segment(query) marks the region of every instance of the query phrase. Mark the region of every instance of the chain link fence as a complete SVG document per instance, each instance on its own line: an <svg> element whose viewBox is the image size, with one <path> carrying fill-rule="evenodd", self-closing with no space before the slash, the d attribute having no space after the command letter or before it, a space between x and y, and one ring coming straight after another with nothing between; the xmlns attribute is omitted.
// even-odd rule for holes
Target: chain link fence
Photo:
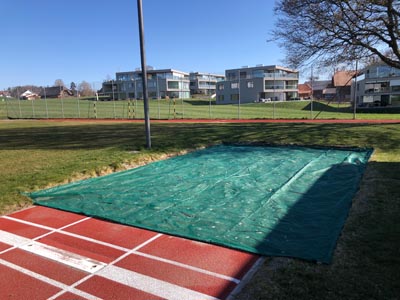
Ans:
<svg viewBox="0 0 400 300"><path fill-rule="evenodd" d="M149 103L150 119L157 119L273 119L352 119L354 113L350 103L330 103L318 101L273 101L265 103L234 104L216 105L214 99L150 99ZM144 100L133 99L123 100L107 100L95 97L84 98L70 97L71 98L25 100L11 99L2 99L0 117L15 119L62 119L67 118L112 119L144 119Z"/></svg>

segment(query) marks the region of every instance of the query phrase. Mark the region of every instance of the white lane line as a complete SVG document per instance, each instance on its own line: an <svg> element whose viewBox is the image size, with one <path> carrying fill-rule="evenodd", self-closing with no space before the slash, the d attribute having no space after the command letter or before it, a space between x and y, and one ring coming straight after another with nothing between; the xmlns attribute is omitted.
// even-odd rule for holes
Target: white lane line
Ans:
<svg viewBox="0 0 400 300"><path fill-rule="evenodd" d="M1 264L12 269L39 280L48 284L54 286L63 290L63 292L69 292L81 297L91 300L100 300L100 298L74 288L62 283L47 277L24 268L9 262L2 259L0 259L0 264Z"/></svg>
<svg viewBox="0 0 400 300"><path fill-rule="evenodd" d="M8 216L2 216L2 218L7 219L12 221L16 221L24 224L33 226L44 229L52 231L59 231L75 225L85 221L89 219L91 219L91 217L86 217L77 221L73 222L63 226L64 227L56 228L47 226L35 223L21 219Z"/></svg>
<svg viewBox="0 0 400 300"><path fill-rule="evenodd" d="M50 231L46 233L45 233L30 240L35 241L52 234L56 232L60 232L62 228L63 229L90 219L90 217L88 217L72 223L60 228L61 229L56 229L38 224L30 222L23 220L17 219L10 217L6 216L2 216L1 218L7 219L13 221L40 228L45 229ZM16 248L16 246L9 248L0 252L0 254L2 254L12 250Z"/></svg>
<svg viewBox="0 0 400 300"><path fill-rule="evenodd" d="M163 235L164 234L159 233L158 234L149 239L141 244L130 250L129 252L137 251L145 246L149 244Z"/></svg>
<svg viewBox="0 0 400 300"><path fill-rule="evenodd" d="M130 249L98 240L77 234L71 233L67 231L63 231L60 229L55 230L52 228L42 225L18 219L7 217L7 219L14 221L23 223L27 225L35 226L39 227L43 229L51 230L58 233L63 234L79 239L91 242L105 246L125 252L129 252L135 254L155 260L167 263L173 265L205 274L209 275L226 280L239 284L240 280L232 277L217 273L204 269L196 267L175 261L148 254L138 251L139 250L160 236L160 234L153 237L133 249L134 250ZM8 251L11 249L7 249L3 251Z"/></svg>
<svg viewBox="0 0 400 300"><path fill-rule="evenodd" d="M58 262L83 271L89 273L93 273L99 270L107 265L107 264L86 257L67 251L56 248L55 247L40 243L27 238L21 237L14 234L10 233L0 230L0 241L42 257Z"/></svg>
<svg viewBox="0 0 400 300"><path fill-rule="evenodd" d="M133 288L138 289L169 300L179 300L186 299L184 300L215 299L219 299L214 297L195 291L160 280L128 270L115 266L107 266L107 267L99 271L96 275L115 281Z"/></svg>
<svg viewBox="0 0 400 300"><path fill-rule="evenodd" d="M25 250L32 253L46 258L69 266L89 273L94 273L99 270L105 267L107 264L102 262L91 259L74 253L56 248L52 246L47 245L36 242L22 246L20 249Z"/></svg>
<svg viewBox="0 0 400 300"><path fill-rule="evenodd" d="M255 274L264 262L267 259L264 257L260 257L253 265L250 269L244 276L241 281L239 285L237 285L227 298L227 300L234 300L241 290L242 290Z"/></svg>
<svg viewBox="0 0 400 300"><path fill-rule="evenodd" d="M163 235L161 234L157 234L157 235L144 242L135 248L131 250L126 253L109 264L107 267L110 265L114 264L120 260L128 255L136 249L138 249L150 243L161 236ZM83 283L84 282L88 281L90 279L95 275L97 275L97 273L93 273L91 274L90 274L78 281L74 283L71 287L74 288ZM55 299L64 293L64 292L61 291L61 292L55 295L48 299L46 300L53 300Z"/></svg>
<svg viewBox="0 0 400 300"><path fill-rule="evenodd" d="M158 261L167 263L176 266L180 267L194 271L215 277L219 278L239 284L240 280L229 276L217 273L203 269L189 265L178 262L151 255L141 252L136 252L136 251L131 254L135 254L141 256Z"/></svg>
<svg viewBox="0 0 400 300"><path fill-rule="evenodd" d="M11 246L14 247L26 244L32 242L32 240L28 238L23 237L10 233L6 231L0 230L0 242L2 242ZM1 254L5 251L1 252L0 253Z"/></svg>

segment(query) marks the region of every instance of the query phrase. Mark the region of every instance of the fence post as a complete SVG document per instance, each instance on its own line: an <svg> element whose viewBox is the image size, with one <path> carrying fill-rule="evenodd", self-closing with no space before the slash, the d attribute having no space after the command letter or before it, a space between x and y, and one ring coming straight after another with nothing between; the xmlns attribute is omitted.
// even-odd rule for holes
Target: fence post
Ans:
<svg viewBox="0 0 400 300"><path fill-rule="evenodd" d="M46 116L48 120L49 117L49 109L47 105L47 100L46 89L44 86L43 90L44 98L44 103L46 106Z"/></svg>
<svg viewBox="0 0 400 300"><path fill-rule="evenodd" d="M7 98L6 97L2 99L5 101L6 107L6 114L8 119L9 117L9 111Z"/></svg>
<svg viewBox="0 0 400 300"><path fill-rule="evenodd" d="M113 109L114 119L116 119L116 112L115 101L113 98Z"/></svg>
<svg viewBox="0 0 400 300"><path fill-rule="evenodd" d="M158 104L158 119L161 119L160 114L160 100L159 95L157 100Z"/></svg>
<svg viewBox="0 0 400 300"><path fill-rule="evenodd" d="M273 100L273 119L275 119L275 100Z"/></svg>
<svg viewBox="0 0 400 300"><path fill-rule="evenodd" d="M32 114L33 118L35 118L35 114L34 103L35 100L31 100L32 106Z"/></svg>
<svg viewBox="0 0 400 300"><path fill-rule="evenodd" d="M182 110L182 120L184 117L184 104L183 97L181 98Z"/></svg>
<svg viewBox="0 0 400 300"><path fill-rule="evenodd" d="M174 97L173 102L173 114L175 120L176 117L176 102Z"/></svg>
<svg viewBox="0 0 400 300"><path fill-rule="evenodd" d="M81 116L80 109L80 101L78 93L78 90L77 92L77 99L78 113L78 118L82 117Z"/></svg>
<svg viewBox="0 0 400 300"><path fill-rule="evenodd" d="M18 96L19 113L20 117L21 120L22 118L22 113L20 101L21 101Z"/></svg>
<svg viewBox="0 0 400 300"><path fill-rule="evenodd" d="M133 112L133 119L136 119L136 115L137 107L138 103L137 105L137 99L134 99Z"/></svg>
<svg viewBox="0 0 400 300"><path fill-rule="evenodd" d="M64 105L62 96L61 95L61 99L62 113L62 117L65 118L64 109Z"/></svg>
<svg viewBox="0 0 400 300"><path fill-rule="evenodd" d="M94 101L94 118L97 119L97 114L96 101Z"/></svg>

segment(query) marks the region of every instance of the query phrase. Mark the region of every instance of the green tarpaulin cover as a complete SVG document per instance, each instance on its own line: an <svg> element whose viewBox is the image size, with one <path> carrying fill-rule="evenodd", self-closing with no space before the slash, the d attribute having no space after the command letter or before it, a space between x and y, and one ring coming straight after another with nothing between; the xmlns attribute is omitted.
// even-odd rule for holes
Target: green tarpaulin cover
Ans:
<svg viewBox="0 0 400 300"><path fill-rule="evenodd" d="M372 149L332 149L243 145L218 145L137 168L105 176L80 181L28 194L37 204L84 214L161 232L230 247L264 255L287 256L329 263L334 249L369 157Z"/></svg>

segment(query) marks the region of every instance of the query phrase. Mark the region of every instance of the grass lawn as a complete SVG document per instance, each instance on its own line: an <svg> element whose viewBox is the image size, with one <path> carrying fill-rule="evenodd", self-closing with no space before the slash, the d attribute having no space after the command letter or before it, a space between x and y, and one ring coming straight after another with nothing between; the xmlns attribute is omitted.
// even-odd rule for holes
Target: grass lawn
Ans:
<svg viewBox="0 0 400 300"><path fill-rule="evenodd" d="M195 124L151 124L153 150L145 150L144 128L143 124L119 123L96 123L25 121L0 121L0 210L3 214L30 205L30 201L20 193L126 168L162 158L191 149L222 142L264 142L282 144L319 145L373 147L375 151L368 166L359 191L353 202L349 217L339 240L332 265L319 265L295 259L270 257L236 299L397 299L400 294L398 275L400 267L400 125L334 124Z"/></svg>
<svg viewBox="0 0 400 300"><path fill-rule="evenodd" d="M194 99L159 100L153 99L149 101L151 119L180 119L185 118L194 119L198 118L213 119L307 119L315 118L320 119L353 119L353 111L349 103L329 103L314 101L311 105L310 101L296 101L240 104L240 108L237 104L223 105L215 105L215 101ZM0 103L3 111L0 115L7 115L12 118L95 118L124 119L144 118L143 101L139 100L129 101L93 101L69 98L71 99L53 99L29 101L7 100L7 102ZM400 119L400 107L383 108L359 109L356 118L361 119Z"/></svg>

